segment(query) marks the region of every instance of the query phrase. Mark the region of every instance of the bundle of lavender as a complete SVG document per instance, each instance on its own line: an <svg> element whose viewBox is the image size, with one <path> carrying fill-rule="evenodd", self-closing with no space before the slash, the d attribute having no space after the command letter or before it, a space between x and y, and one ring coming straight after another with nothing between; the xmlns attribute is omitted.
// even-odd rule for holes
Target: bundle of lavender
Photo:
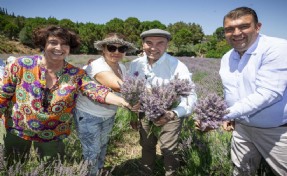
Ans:
<svg viewBox="0 0 287 176"><path fill-rule="evenodd" d="M177 74L174 79L169 82L170 86L172 86L172 89L176 92L178 96L188 96L193 90L194 92L195 87L196 86L187 79L180 79L178 78L178 74Z"/></svg>
<svg viewBox="0 0 287 176"><path fill-rule="evenodd" d="M158 137L160 133L161 129L155 122L169 110L173 108L177 107L180 102L180 96L185 96L189 95L189 93L193 91L194 87L195 86L188 81L189 80L182 80L177 78L179 77L175 77L175 79L171 80L168 84L156 85L151 87L151 89L147 89L140 95L140 99L141 105L140 111L145 113L145 119L153 122L151 126L150 132L149 134L153 133L154 135Z"/></svg>
<svg viewBox="0 0 287 176"><path fill-rule="evenodd" d="M136 71L133 75L133 76L128 75L123 78L123 84L120 85L120 91L123 98L132 106L136 105L140 100L140 94L145 91L145 86L146 82L145 78L138 77L138 73ZM133 122L137 122L138 120L138 115L137 113L132 111L128 111L129 114L128 114L132 125Z"/></svg>
<svg viewBox="0 0 287 176"><path fill-rule="evenodd" d="M200 125L199 128L201 131L205 131L207 129L216 129L221 126L223 119L222 121L223 116L227 114L228 113L227 108L227 106L223 98L214 93L208 95L203 99L199 100L194 110L194 119L200 121Z"/></svg>
<svg viewBox="0 0 287 176"><path fill-rule="evenodd" d="M173 88L170 84L166 85L159 85L151 87L151 89L145 89L145 91L140 95L140 99L141 105L140 111L145 113L145 117L150 121L154 122L158 120L158 118L162 116L165 112L167 110L171 108L175 101L177 101L177 94Z"/></svg>
<svg viewBox="0 0 287 176"><path fill-rule="evenodd" d="M157 85L152 87L150 90L145 90L140 96L141 108L140 110L145 113L147 119L154 122L155 121L165 113L165 111L170 110L175 107L180 103L180 96L187 96L192 92L194 88L194 84L189 81L190 80L179 79L178 76L174 76L176 77L167 84Z"/></svg>
<svg viewBox="0 0 287 176"><path fill-rule="evenodd" d="M187 80L179 79L177 75L176 77L167 84L157 85L151 87L151 88L147 89L145 85L147 81L143 78L139 77L137 72L132 76L127 76L125 77L121 86L121 93L123 98L133 106L140 101L141 106L139 111L144 112L147 120L154 122L158 120L162 115L164 115L167 110L170 110L175 107L180 103L180 96L188 96L192 92L194 88L194 84L193 84ZM136 113L130 111L129 114L131 122L139 120ZM133 125L133 123L130 124Z"/></svg>

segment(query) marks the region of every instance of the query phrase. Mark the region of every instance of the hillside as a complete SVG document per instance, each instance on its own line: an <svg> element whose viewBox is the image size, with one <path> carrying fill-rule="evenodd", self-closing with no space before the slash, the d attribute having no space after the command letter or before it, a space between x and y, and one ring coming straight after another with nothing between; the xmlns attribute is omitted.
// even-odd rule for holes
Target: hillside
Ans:
<svg viewBox="0 0 287 176"><path fill-rule="evenodd" d="M18 41L13 40L9 40L5 37L0 35L0 54L3 55L7 54L7 55L11 54L15 55L19 54L23 54L27 55L39 53L39 50L37 49L33 49L29 47L22 44Z"/></svg>

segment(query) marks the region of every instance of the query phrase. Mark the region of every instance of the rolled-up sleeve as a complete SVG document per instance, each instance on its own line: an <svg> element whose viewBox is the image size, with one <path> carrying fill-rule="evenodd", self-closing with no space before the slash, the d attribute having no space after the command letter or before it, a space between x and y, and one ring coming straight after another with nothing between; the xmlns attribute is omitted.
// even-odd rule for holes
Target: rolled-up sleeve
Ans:
<svg viewBox="0 0 287 176"><path fill-rule="evenodd" d="M5 72L2 83L0 85L0 114L4 114L8 106L8 104L11 100L15 93L16 83L15 81L17 80L17 75L11 73L14 73L10 70L13 69L13 64L8 64L10 65L6 65L5 70Z"/></svg>

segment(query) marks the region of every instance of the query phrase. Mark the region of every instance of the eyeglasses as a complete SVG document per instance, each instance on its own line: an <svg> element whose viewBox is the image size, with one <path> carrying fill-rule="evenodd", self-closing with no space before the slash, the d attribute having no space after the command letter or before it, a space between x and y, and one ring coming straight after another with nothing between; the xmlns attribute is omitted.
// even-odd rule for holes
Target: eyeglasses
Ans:
<svg viewBox="0 0 287 176"><path fill-rule="evenodd" d="M42 88L42 105L45 111L47 111L48 106L50 105L49 98L50 89L48 88Z"/></svg>
<svg viewBox="0 0 287 176"><path fill-rule="evenodd" d="M128 50L128 47L126 46L122 46L118 47L113 45L107 45L107 50L110 52L116 52L117 49L119 51L117 52L124 53Z"/></svg>

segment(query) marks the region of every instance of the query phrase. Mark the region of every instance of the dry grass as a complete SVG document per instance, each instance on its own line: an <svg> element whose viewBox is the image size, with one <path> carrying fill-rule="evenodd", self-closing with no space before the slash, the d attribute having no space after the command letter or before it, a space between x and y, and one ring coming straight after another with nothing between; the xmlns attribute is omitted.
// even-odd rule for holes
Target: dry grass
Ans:
<svg viewBox="0 0 287 176"><path fill-rule="evenodd" d="M128 160L131 160L139 158L141 154L141 147L139 144L139 134L138 132L131 129L126 132L122 134L122 138L120 140L116 140L110 141L109 146L109 150L107 154L106 163L107 166L113 166L118 165L118 164Z"/></svg>

